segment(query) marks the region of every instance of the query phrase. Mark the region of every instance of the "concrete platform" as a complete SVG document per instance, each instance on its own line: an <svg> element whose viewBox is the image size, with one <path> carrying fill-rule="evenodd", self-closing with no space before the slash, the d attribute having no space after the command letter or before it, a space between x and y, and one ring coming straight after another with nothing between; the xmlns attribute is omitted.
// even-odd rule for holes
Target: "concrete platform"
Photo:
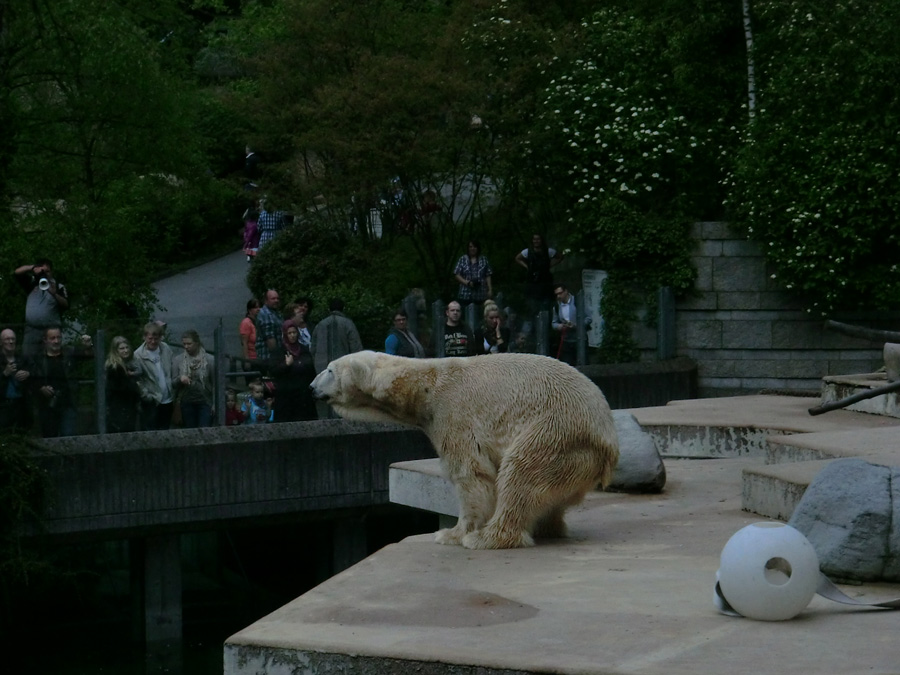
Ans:
<svg viewBox="0 0 900 675"><path fill-rule="evenodd" d="M719 555L728 538L742 526L762 519L743 510L743 488L747 471L800 469L800 464L766 467L766 444L754 449L735 429L772 431L781 442L819 435L806 444L832 453L849 446L875 429L888 462L893 448L890 438L900 420L840 410L813 418L806 412L818 399L768 396L686 402L632 411L645 428L664 437L673 426L712 430L694 449L716 437L727 441L735 456L697 461L670 457L665 460L668 479L665 493L654 495L595 493L569 514L570 539L539 542L535 548L504 551L474 551L434 544L431 535L415 536L385 548L228 639L225 645L225 675L357 673L445 675L511 675L520 673L690 675L719 672L873 674L898 672L895 636L900 627L900 613L848 607L817 597L799 617L788 622L768 623L723 616L713 608L712 595ZM846 593L872 602L900 597L900 585L844 586ZM448 511L446 492L428 497ZM419 472L438 479L433 467ZM815 459L805 469L828 459Z"/></svg>
<svg viewBox="0 0 900 675"><path fill-rule="evenodd" d="M731 534L759 518L740 509L741 470L759 460L740 458L703 461L667 460L668 490L657 496L594 493L569 516L571 539L539 542L535 548L503 551L474 551L434 544L430 535L417 536L388 547L228 639L225 648L225 675L301 673L457 674L488 675L514 673L692 675L699 673L795 673L874 674L898 672L895 636L900 627L900 613L849 608L817 597L799 617L789 622L769 623L719 615L711 600L719 553ZM868 585L843 588L850 595L875 601L900 596L900 586Z"/></svg>
<svg viewBox="0 0 900 675"><path fill-rule="evenodd" d="M833 432L900 427L900 419L844 410L838 410L817 416L809 416L808 409L819 404L819 399L814 397L758 395L749 396L674 401L665 406L639 408L630 410L644 429L652 435L659 451L663 456L702 458L752 456L766 457L769 438L796 434Z"/></svg>
<svg viewBox="0 0 900 675"><path fill-rule="evenodd" d="M813 397L759 395L727 398L675 401L666 406L630 410L653 439L662 456L701 458L720 457L754 457L764 461L744 468L742 479L742 508L770 519L788 520L809 484L828 461L843 457L855 457L886 466L900 466L900 421L895 417L848 410L838 410L816 416L809 415L808 409L819 404L820 400Z"/></svg>

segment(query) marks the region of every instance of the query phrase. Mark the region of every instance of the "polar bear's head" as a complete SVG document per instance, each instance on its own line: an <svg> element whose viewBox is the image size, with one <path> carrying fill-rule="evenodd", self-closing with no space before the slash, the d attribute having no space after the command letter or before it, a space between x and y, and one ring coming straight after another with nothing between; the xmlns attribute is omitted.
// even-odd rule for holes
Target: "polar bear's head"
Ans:
<svg viewBox="0 0 900 675"><path fill-rule="evenodd" d="M334 405L351 404L363 392L371 388L368 384L375 369L378 355L374 352L364 351L355 353L341 357L329 363L327 367L317 375L310 386L314 397Z"/></svg>
<svg viewBox="0 0 900 675"><path fill-rule="evenodd" d="M310 385L314 397L328 403L344 418L361 421L387 421L414 424L420 405L420 389L410 380L418 380L410 370L422 365L420 361L368 351L362 351L347 355L330 362L324 371L319 373Z"/></svg>

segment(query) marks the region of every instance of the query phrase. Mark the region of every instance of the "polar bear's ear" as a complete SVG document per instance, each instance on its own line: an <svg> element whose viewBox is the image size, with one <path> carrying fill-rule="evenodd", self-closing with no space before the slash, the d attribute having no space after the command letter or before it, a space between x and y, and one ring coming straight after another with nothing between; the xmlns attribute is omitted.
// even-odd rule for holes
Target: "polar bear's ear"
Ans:
<svg viewBox="0 0 900 675"><path fill-rule="evenodd" d="M364 361L353 359L347 365L347 370L342 380L348 384L363 392L368 393L372 392L372 382L373 368L374 364L368 361Z"/></svg>

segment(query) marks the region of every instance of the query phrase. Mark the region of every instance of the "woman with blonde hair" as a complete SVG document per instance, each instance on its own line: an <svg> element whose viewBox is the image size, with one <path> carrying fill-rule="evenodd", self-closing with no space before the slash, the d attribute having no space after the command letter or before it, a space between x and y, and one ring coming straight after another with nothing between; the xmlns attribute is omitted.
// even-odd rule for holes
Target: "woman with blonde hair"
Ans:
<svg viewBox="0 0 900 675"><path fill-rule="evenodd" d="M506 353L509 349L510 344L510 331L504 324L504 317L502 311L496 303L489 301L485 303L483 314L483 321L481 325L475 332L475 338L476 350L478 354Z"/></svg>
<svg viewBox="0 0 900 675"><path fill-rule="evenodd" d="M107 430L111 433L131 432L136 430L136 423L141 399L138 381L141 374L140 366L133 357L133 351L128 340L122 336L113 337L105 363L106 379Z"/></svg>

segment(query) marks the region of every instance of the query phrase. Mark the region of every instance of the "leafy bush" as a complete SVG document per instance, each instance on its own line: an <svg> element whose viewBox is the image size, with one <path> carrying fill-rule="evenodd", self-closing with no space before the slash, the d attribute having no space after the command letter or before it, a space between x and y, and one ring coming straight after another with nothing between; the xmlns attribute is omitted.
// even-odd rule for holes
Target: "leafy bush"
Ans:
<svg viewBox="0 0 900 675"><path fill-rule="evenodd" d="M16 220L8 236L0 240L0 254L11 270L45 256L52 259L57 276L68 287L71 305L65 316L88 324L123 315L149 316L152 303L151 283L157 273L181 262L195 261L230 246L231 251L239 247L240 208L234 192L224 183L204 178L191 181L162 176L128 177L112 184L99 202L65 203L60 202L36 203ZM24 316L24 299L11 275L3 281L8 291L3 297L0 314L10 320Z"/></svg>
<svg viewBox="0 0 900 675"><path fill-rule="evenodd" d="M352 319L360 332L364 346L371 349L383 349L384 337L391 324L392 314L408 291L408 279L415 279L414 259L398 247L383 248L378 241L366 242L346 229L312 220L295 223L283 231L260 251L248 275L248 284L255 296L262 298L269 287L278 290L283 306L300 297L310 297L315 305L310 319L316 323L327 315L329 298L339 297L345 301L345 313Z"/></svg>
<svg viewBox="0 0 900 675"><path fill-rule="evenodd" d="M809 313L825 315L841 309L896 309L900 304L900 235L896 223L900 197L895 187L900 156L897 139L900 105L892 85L900 64L900 51L895 36L900 23L900 7L895 3L868 3L849 0L820 2L779 0L753 3L757 18L756 63L759 80L759 110L746 129L735 172L727 180L733 214L763 246L782 286L800 295Z"/></svg>
<svg viewBox="0 0 900 675"><path fill-rule="evenodd" d="M582 57L567 61L557 60L547 68L552 78L544 94L534 136L548 176L567 175L569 243L593 265L609 272L601 308L606 322L601 358L608 361L629 361L639 354L628 330L638 302L654 300L658 286L670 286L679 294L691 288L695 274L689 259L692 245L687 228L690 217L703 209L704 183L716 174L707 161L720 141L716 132L688 118L674 97L677 93L663 51L665 40L658 25L629 14L604 9L583 24L578 34ZM548 182L557 191L560 184Z"/></svg>

